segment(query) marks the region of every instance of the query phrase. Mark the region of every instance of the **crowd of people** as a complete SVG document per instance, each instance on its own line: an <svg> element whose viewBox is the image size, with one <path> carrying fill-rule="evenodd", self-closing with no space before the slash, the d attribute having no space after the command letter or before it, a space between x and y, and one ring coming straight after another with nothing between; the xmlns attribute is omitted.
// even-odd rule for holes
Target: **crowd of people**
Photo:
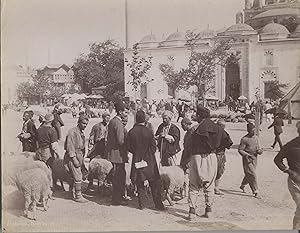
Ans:
<svg viewBox="0 0 300 233"><path fill-rule="evenodd" d="M159 171L159 166L180 166L189 178L188 195L189 210L188 219L191 220L195 219L199 198L199 192L204 192L205 200L205 210L204 217L210 217L214 201L214 195L224 195L219 188L222 175L225 171L226 151L234 144L225 129L225 122L220 119L216 122L210 119L210 110L200 105L196 106L196 119L197 123L193 126L190 118L185 115L179 114L178 118L182 117L181 124L182 129L186 132L183 139L183 149L179 143L181 139L180 130L172 121L174 117L172 105L165 105L162 115L162 122L155 131L149 120L152 111L146 111L141 107L135 112L135 125L127 132L125 127L128 120L129 107L121 101L114 103L116 116L111 119L111 115L108 111L102 114L102 121L93 126L88 139L88 152L85 151L85 137L83 133L89 122L89 117L84 114L80 115L76 126L68 131L64 145L65 152L64 156L64 167L73 179L74 198L76 202L83 203L87 202L82 193L81 182L87 178L87 170L84 164L84 158L88 157L90 161L97 157L105 159L111 162L113 166L111 173L112 194L111 205L128 205L125 193L126 174L125 165L129 160L129 153L133 154L132 159L130 173L131 182L136 186L138 197L138 208L144 209L147 194L146 187L150 187L155 209L160 210L165 210L160 191L161 183ZM60 117L60 109L55 107L53 113L49 113L40 119L41 125L37 130L32 119L33 113L29 111L25 112L23 116L24 123L22 131L18 136L22 143L23 151L35 152L38 159L46 163L50 170L54 160L59 157L58 142L61 138L61 128L64 124ZM274 161L281 170L289 174L289 189L293 198L297 205L297 209L294 219L294 228L299 229L300 222L300 142L298 137L283 147L279 136L282 131L283 121L278 113L269 128L274 127L275 139L273 148L278 141L281 149ZM247 134L241 139L238 151L242 158L242 164L245 176L241 182L240 189L245 193L245 186L249 184L255 198L260 198L257 182L256 168L258 157L263 151L259 143L253 119L249 118L247 125ZM179 113L186 111L183 103L178 103L177 108ZM158 164L155 155L157 149L160 154L160 161ZM288 168L282 162L285 157L288 162ZM300 136L300 121L296 126ZM177 164L179 153L181 154L180 164ZM89 189L94 181L89 180Z"/></svg>

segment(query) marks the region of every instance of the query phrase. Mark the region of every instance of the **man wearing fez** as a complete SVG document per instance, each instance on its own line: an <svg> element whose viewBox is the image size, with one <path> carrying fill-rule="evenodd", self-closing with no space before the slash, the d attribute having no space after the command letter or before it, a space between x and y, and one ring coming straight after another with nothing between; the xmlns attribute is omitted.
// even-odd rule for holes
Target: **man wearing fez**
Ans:
<svg viewBox="0 0 300 233"><path fill-rule="evenodd" d="M38 159L44 162L51 168L52 168L52 163L55 158L59 158L58 145L58 139L56 130L53 128L51 124L54 118L53 114L49 113L47 113L44 118L43 124L38 128L37 133L37 140L38 148L36 152L36 155Z"/></svg>
<svg viewBox="0 0 300 233"><path fill-rule="evenodd" d="M89 152L87 157L91 160L97 156L99 156L102 158L106 158L105 149L107 137L107 133L108 123L110 119L110 114L106 112L102 114L102 121L98 123L93 126L89 137L89 148L91 148Z"/></svg>
<svg viewBox="0 0 300 233"><path fill-rule="evenodd" d="M227 136L224 129L210 120L210 113L208 109L198 104L196 113L198 124L190 139L191 140L190 145L189 177L189 207L190 205L188 220L193 220L196 215L196 209L200 190L204 192L206 209L203 217L209 217L212 211L212 208L214 197L215 180L217 173L217 161L216 152L218 148L226 148L230 145L223 144L228 141L226 138Z"/></svg>
<svg viewBox="0 0 300 233"><path fill-rule="evenodd" d="M164 206L161 200L160 185L160 177L158 168L155 156L156 146L156 142L152 131L145 124L145 120L146 116L144 111L138 111L136 114L136 123L132 129L128 132L128 136L126 140L128 149L133 155L131 169L131 173L130 177L132 182L136 184L138 193L139 209L143 209L146 201L147 197L145 186L150 185L152 195L155 207L155 209L160 210L165 210ZM144 164L140 166L138 165L144 163Z"/></svg>
<svg viewBox="0 0 300 233"><path fill-rule="evenodd" d="M32 115L30 112L26 111L25 111L23 115L23 119L24 123L23 122L22 132L16 137L21 141L23 149L22 151L24 152L26 151L31 152L35 152L36 150L36 142L37 130L34 123L32 119Z"/></svg>
<svg viewBox="0 0 300 233"><path fill-rule="evenodd" d="M296 210L293 221L293 229L300 229L300 121L298 121L296 125L298 136L283 146L279 153L278 153L274 159L274 161L278 168L285 173L288 174L288 188L293 199L296 205ZM288 166L287 166L282 162L286 158Z"/></svg>
<svg viewBox="0 0 300 233"><path fill-rule="evenodd" d="M67 134L64 146L65 150L64 160L64 164L66 169L70 174L74 181L75 196L74 201L81 203L89 202L82 196L81 187L81 183L84 178L82 173L84 166L85 144L85 137L83 131L87 127L89 120L87 116L84 115L79 117L78 122L76 127L70 129Z"/></svg>
<svg viewBox="0 0 300 233"><path fill-rule="evenodd" d="M158 141L158 146L161 156L161 165L164 166L171 166L176 165L176 155L180 150L179 142L180 140L180 132L179 128L175 125L171 123L172 116L173 116L172 112L167 110L163 113L162 120L163 118L163 123L159 125L159 126L155 134L156 138Z"/></svg>
<svg viewBox="0 0 300 233"><path fill-rule="evenodd" d="M258 198L258 193L259 195L258 189L256 172L257 162L257 156L261 154L262 154L262 150L259 145L258 138L255 133L255 127L252 123L248 123L247 126L247 135L246 135L241 139L238 151L242 157L243 167L245 175L242 181L240 188L243 192L245 192L244 188L248 183L250 187L254 196Z"/></svg>
<svg viewBox="0 0 300 233"><path fill-rule="evenodd" d="M128 161L128 156L125 145L125 133L126 133L123 121L127 116L128 112L123 102L120 101L115 103L115 108L117 115L112 119L110 121L108 125L107 142L107 153L108 159L113 165L113 169L112 186L113 190L112 199L112 205L127 205L127 203L123 201L122 197L125 192L126 176L125 165Z"/></svg>

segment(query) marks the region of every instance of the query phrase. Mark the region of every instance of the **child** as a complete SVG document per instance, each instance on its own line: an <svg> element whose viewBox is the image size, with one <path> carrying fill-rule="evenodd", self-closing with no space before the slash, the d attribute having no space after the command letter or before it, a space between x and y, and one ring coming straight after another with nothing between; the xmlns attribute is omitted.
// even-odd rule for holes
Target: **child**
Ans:
<svg viewBox="0 0 300 233"><path fill-rule="evenodd" d="M256 173L257 159L257 155L263 154L262 153L262 149L260 149L260 148L257 136L255 134L255 127L253 124L249 123L247 125L247 130L248 134L244 136L241 140L238 151L242 155L243 159L243 167L245 175L240 187L240 188L244 193L245 191L244 189L247 184L249 184L252 191L254 195L254 197L259 198L258 193L259 195L258 189Z"/></svg>

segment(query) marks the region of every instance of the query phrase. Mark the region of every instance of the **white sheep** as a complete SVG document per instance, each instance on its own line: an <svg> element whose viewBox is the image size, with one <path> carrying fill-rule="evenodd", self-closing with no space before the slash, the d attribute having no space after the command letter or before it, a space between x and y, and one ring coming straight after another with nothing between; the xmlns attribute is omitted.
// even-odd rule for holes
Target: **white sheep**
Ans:
<svg viewBox="0 0 300 233"><path fill-rule="evenodd" d="M7 157L4 162L3 171L3 183L6 185L16 185L16 179L17 175L25 171L35 168L41 168L45 173L50 183L52 188L52 176L51 171L44 162L40 161L35 161L30 158L19 157L20 158L16 159L18 157L11 158Z"/></svg>
<svg viewBox="0 0 300 233"><path fill-rule="evenodd" d="M39 168L29 169L18 174L16 178L16 184L19 190L24 195L25 201L25 208L24 213L27 218L34 220L36 220L36 204L41 200L42 200L44 211L47 211L48 207L48 199L51 198L52 200L52 193L49 180L43 169ZM29 210L32 210L34 216L30 217L29 215Z"/></svg>
<svg viewBox="0 0 300 233"><path fill-rule="evenodd" d="M161 188L162 200L163 200L167 199L170 205L174 205L172 199L174 199L174 195L175 191L180 190L181 196L183 199L183 191L185 187L186 183L186 180L184 172L182 168L178 166L164 166L159 169L161 180Z"/></svg>
<svg viewBox="0 0 300 233"><path fill-rule="evenodd" d="M69 173L65 168L63 159L59 158L54 160L52 166L52 171L53 185L54 189L55 187L58 179L60 182L61 186L65 192L65 189L63 183L64 181L68 183L69 185L69 190L72 190L73 186L73 183L72 178Z"/></svg>
<svg viewBox="0 0 300 233"><path fill-rule="evenodd" d="M98 180L98 188L100 192L100 187L108 185L106 181L107 181L108 175L110 175L112 171L113 167L112 163L109 161L105 159L99 158L93 158L89 164L88 171L88 179L90 182L88 188L89 190L93 184L93 180L96 179Z"/></svg>

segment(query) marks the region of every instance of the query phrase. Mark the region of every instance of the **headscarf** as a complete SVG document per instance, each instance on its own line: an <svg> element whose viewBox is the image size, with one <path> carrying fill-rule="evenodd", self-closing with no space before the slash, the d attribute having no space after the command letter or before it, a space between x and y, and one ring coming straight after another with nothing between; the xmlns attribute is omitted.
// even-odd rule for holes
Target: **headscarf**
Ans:
<svg viewBox="0 0 300 233"><path fill-rule="evenodd" d="M170 118L171 120L173 116L173 113L171 111L167 110L165 112L164 110L163 117L165 117L166 116Z"/></svg>

